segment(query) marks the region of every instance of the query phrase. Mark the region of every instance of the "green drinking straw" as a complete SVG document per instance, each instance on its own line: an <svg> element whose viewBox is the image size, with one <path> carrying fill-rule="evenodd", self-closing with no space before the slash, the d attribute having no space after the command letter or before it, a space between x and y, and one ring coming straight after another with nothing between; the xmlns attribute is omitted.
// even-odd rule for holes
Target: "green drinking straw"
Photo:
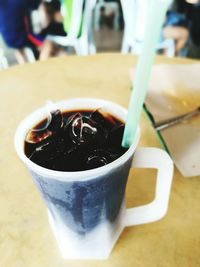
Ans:
<svg viewBox="0 0 200 267"><path fill-rule="evenodd" d="M137 65L133 88L129 104L128 113L122 142L122 146L128 148L133 142L135 138L136 134L137 127L139 122L140 116L146 93L149 80L154 57L155 55L156 45L160 36L161 30L163 24L167 9L172 1L170 0L151 0L151 5L149 10L147 27L141 54Z"/></svg>

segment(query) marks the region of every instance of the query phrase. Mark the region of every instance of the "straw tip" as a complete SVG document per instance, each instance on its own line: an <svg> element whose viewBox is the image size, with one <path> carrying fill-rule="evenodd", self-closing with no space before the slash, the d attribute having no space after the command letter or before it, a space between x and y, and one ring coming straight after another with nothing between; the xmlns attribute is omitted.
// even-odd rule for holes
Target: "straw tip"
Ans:
<svg viewBox="0 0 200 267"><path fill-rule="evenodd" d="M131 147L130 146L130 142L126 139L124 138L122 141L122 145L121 143L122 147L127 148Z"/></svg>

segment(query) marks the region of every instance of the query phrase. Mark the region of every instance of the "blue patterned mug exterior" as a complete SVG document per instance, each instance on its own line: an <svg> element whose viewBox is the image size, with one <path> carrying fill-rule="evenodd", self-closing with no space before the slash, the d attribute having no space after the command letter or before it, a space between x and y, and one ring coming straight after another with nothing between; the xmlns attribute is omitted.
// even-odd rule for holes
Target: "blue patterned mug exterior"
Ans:
<svg viewBox="0 0 200 267"><path fill-rule="evenodd" d="M46 117L46 113L45 108L41 108L30 115L21 123L17 129L15 137L15 145L18 155L28 168L37 187L47 207L49 222L63 257L70 259L106 259L109 255L114 245L125 227L150 222L155 221L163 217L167 211L173 172L173 164L170 158L165 151L155 148L136 148L139 140L140 132L138 128L136 139L126 153L116 160L102 167L86 171L70 172L64 172L49 170L37 165L28 159L24 153L24 139L27 132L32 126ZM132 167L154 168L158 169L157 178L155 199L150 203L146 205L130 209L126 209L125 202L125 191L129 172ZM62 110L93 109L101 108L124 121L125 121L127 112L124 108L114 103L100 99L86 98L79 98L59 102L55 104Z"/></svg>

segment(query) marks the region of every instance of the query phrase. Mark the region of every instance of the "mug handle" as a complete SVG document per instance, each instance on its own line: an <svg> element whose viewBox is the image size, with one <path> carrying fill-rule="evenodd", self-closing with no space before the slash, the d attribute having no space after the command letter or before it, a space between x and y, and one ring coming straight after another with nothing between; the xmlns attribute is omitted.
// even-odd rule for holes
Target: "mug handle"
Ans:
<svg viewBox="0 0 200 267"><path fill-rule="evenodd" d="M140 168L152 168L157 169L157 177L155 195L155 199L151 202L145 205L133 208L126 209L125 223L125 227L147 223L155 221L161 219L167 212L170 193L171 186L173 175L173 162L168 154L164 150L156 148L152 148L148 147L149 148L138 148L135 152L132 163L131 168L135 167Z"/></svg>

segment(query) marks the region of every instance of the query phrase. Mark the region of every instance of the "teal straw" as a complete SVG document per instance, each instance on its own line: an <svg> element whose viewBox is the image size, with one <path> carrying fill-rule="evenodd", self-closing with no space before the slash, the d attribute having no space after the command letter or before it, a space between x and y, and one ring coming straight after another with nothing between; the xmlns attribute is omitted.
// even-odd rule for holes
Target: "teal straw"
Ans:
<svg viewBox="0 0 200 267"><path fill-rule="evenodd" d="M141 54L137 65L133 88L129 104L128 115L126 121L124 133L122 142L122 146L128 148L132 144L135 139L137 128L139 121L142 108L146 94L148 84L155 54L156 46L160 36L161 30L164 20L166 13L168 7L172 0L151 0L151 5L149 10L148 21L146 29L144 41Z"/></svg>

